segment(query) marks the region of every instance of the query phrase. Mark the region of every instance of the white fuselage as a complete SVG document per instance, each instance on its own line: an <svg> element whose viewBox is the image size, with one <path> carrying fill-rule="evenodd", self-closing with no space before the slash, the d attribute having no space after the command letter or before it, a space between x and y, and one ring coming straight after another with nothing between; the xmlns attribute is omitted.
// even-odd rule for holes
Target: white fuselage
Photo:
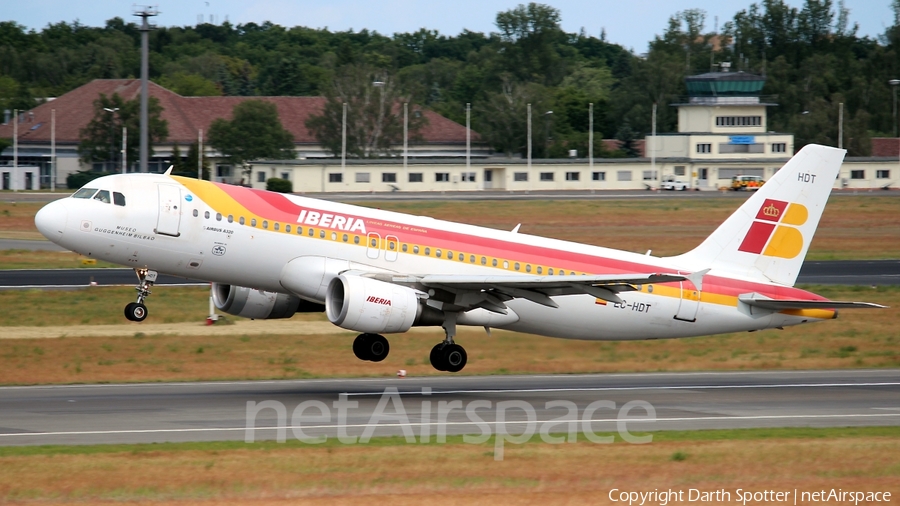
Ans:
<svg viewBox="0 0 900 506"><path fill-rule="evenodd" d="M429 218L161 175L125 175L100 178L87 186L123 194L125 206L94 199L66 198L47 206L38 217L38 227L54 242L87 256L135 268L149 268L162 273L284 293L283 270L291 260L304 256L324 257L374 271L416 275L433 274L548 274L687 273L664 259L570 242L441 221ZM753 311L738 302L737 295L754 292L771 296L812 297L810 293L789 287L746 280L713 270L704 276L701 291L688 282L641 286L638 290L622 293L623 304L606 302L589 295L556 296L557 309L519 298L506 302L519 319L496 327L560 338L612 340L671 338L780 327L832 317L828 311Z"/></svg>

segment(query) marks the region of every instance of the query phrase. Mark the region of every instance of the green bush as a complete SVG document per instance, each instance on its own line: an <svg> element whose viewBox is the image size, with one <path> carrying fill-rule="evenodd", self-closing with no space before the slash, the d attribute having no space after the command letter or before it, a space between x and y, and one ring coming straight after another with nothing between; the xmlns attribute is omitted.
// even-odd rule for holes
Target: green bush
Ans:
<svg viewBox="0 0 900 506"><path fill-rule="evenodd" d="M269 178L266 183L266 189L270 191L278 192L283 193L293 193L292 181L278 178Z"/></svg>
<svg viewBox="0 0 900 506"><path fill-rule="evenodd" d="M100 177L110 175L113 173L105 172L80 171L69 174L66 179L67 188L72 189L76 189L80 188L89 182Z"/></svg>

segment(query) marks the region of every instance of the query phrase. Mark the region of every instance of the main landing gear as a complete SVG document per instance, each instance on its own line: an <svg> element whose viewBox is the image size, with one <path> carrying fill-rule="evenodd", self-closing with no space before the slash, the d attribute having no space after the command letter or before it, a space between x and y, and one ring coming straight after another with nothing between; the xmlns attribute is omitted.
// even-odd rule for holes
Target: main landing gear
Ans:
<svg viewBox="0 0 900 506"><path fill-rule="evenodd" d="M158 275L156 271L149 270L145 268L136 268L135 271L140 283L136 286L136 291L138 292L137 301L127 304L124 311L125 318L131 321L140 322L147 318L148 312L143 300L151 294L151 287L156 280Z"/></svg>
<svg viewBox="0 0 900 506"><path fill-rule="evenodd" d="M433 367L439 371L458 372L464 368L467 362L467 353L463 347L454 343L453 339L456 334L456 325L457 313L451 313L447 312L443 326L445 333L445 340L433 347L430 354L430 360Z"/></svg>
<svg viewBox="0 0 900 506"><path fill-rule="evenodd" d="M453 338L456 333L456 313L449 313L443 326L446 336L445 340L433 347L430 354L430 360L432 365L436 370L450 372L459 372L464 368L467 362L467 353L463 347L454 343ZM377 334L364 333L357 336L353 343L353 351L356 357L362 360L376 362L383 361L389 353L390 347L388 341L384 336Z"/></svg>
<svg viewBox="0 0 900 506"><path fill-rule="evenodd" d="M383 335L365 333L360 335L354 340L353 347L353 351L356 357L362 360L376 362L383 361L389 353L390 349L389 343Z"/></svg>

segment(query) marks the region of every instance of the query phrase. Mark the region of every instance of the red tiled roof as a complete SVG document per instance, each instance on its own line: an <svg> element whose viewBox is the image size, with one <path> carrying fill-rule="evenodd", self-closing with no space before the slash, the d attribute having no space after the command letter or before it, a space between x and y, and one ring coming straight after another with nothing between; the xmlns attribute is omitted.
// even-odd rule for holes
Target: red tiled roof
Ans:
<svg viewBox="0 0 900 506"><path fill-rule="evenodd" d="M896 138L871 138L872 151L871 154L874 157L897 157L900 152L900 139Z"/></svg>
<svg viewBox="0 0 900 506"><path fill-rule="evenodd" d="M235 105L246 100L262 100L275 103L283 126L293 134L295 142L299 144L317 144L316 139L304 125L309 116L321 112L325 103L325 97L183 97L150 81L148 87L150 96L157 98L163 109L162 116L168 123L169 134L167 141L188 144L196 141L199 129L207 131L214 120L220 118L230 118ZM19 124L19 141L30 143L49 143L51 134L51 110L56 109L56 141L62 144L79 142L79 133L93 118L93 102L102 94L109 96L116 92L125 100L132 100L140 96L140 81L135 79L114 79L110 80L95 80L25 113L25 120ZM450 144L465 143L465 127L427 109L423 112L429 123L419 132L424 142L432 144ZM0 125L0 138L11 138L13 134L12 120L8 125ZM473 141L479 138L476 133L472 132Z"/></svg>

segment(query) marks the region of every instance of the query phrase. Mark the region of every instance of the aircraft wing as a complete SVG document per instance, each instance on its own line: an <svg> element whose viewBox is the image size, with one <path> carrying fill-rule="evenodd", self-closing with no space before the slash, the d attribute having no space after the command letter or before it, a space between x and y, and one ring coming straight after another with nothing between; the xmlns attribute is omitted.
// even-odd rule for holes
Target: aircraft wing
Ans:
<svg viewBox="0 0 900 506"><path fill-rule="evenodd" d="M623 302L617 293L637 290L635 285L644 284L674 282L686 280L687 276L668 274L617 274L613 275L551 275L545 276L521 275L426 275L416 279L416 284L428 289L435 289L454 296L444 302L460 308L471 308L480 307L495 312L506 313L505 302L516 298L522 298L550 307L558 307L551 297L559 295L587 294L611 302Z"/></svg>
<svg viewBox="0 0 900 506"><path fill-rule="evenodd" d="M751 306L772 310L797 309L831 309L854 308L885 308L886 306L873 303L848 301L815 301L795 299L772 299L753 293L755 294L743 294L739 296L739 301Z"/></svg>

